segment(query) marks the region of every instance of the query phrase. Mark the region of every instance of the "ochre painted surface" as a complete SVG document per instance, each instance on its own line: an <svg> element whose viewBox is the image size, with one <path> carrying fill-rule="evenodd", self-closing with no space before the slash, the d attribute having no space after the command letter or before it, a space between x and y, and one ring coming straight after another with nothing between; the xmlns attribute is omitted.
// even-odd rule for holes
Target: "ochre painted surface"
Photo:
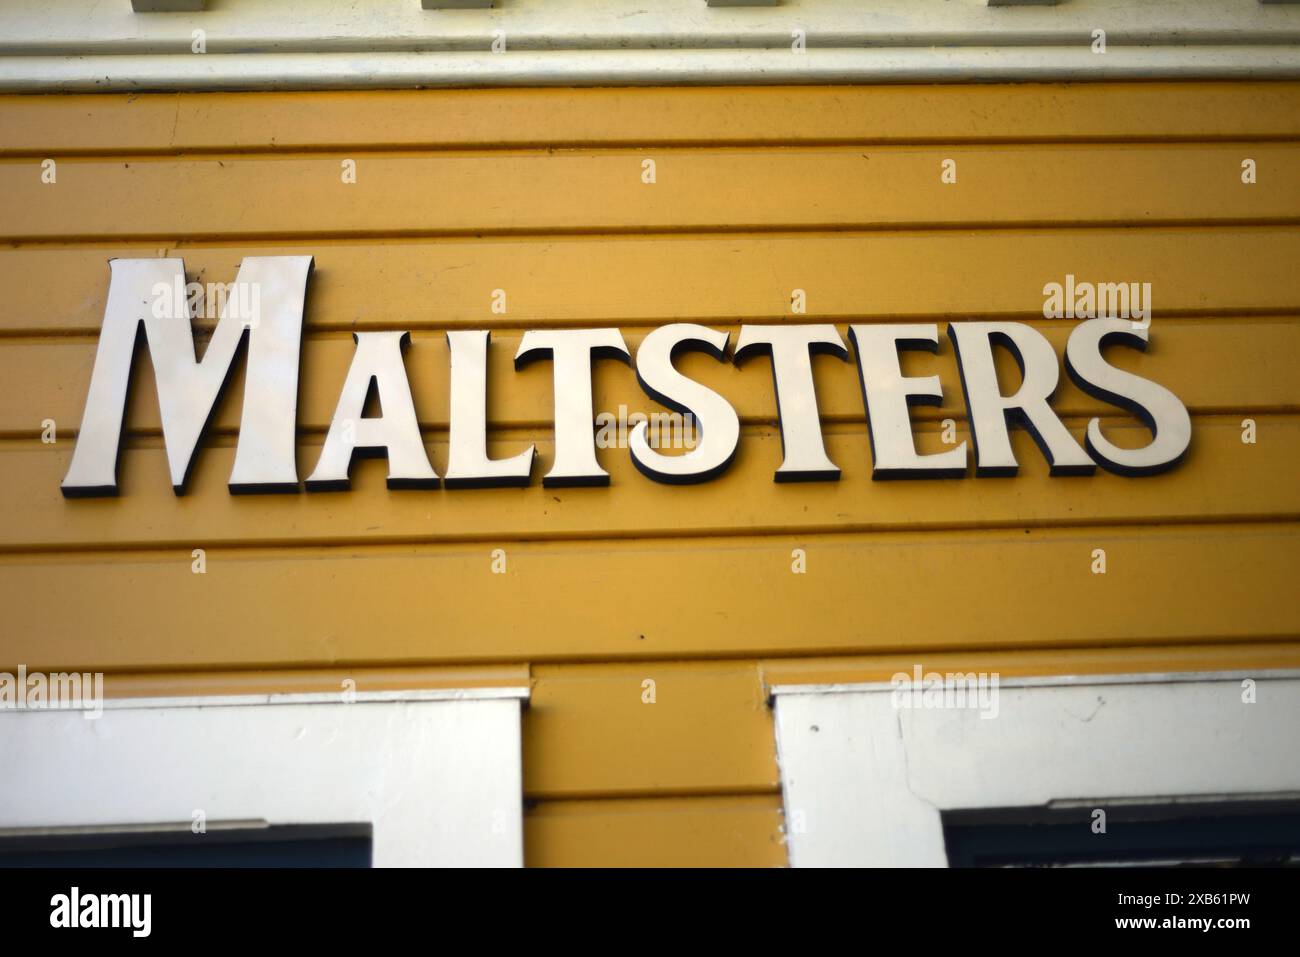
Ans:
<svg viewBox="0 0 1300 957"><path fill-rule="evenodd" d="M1290 83L1140 83L727 88L425 91L228 94L0 96L0 155L99 154L168 154L238 150L246 152L319 151L345 147L423 149L732 144L1022 142L1271 139L1300 136L1300 88Z"/></svg>
<svg viewBox="0 0 1300 957"><path fill-rule="evenodd" d="M524 811L525 860L532 866L765 867L785 865L787 858L783 837L780 793L763 795L736 795L683 798L568 800L539 802Z"/></svg>
<svg viewBox="0 0 1300 957"><path fill-rule="evenodd" d="M505 543L508 574L491 575L492 543L307 548L206 548L207 574L191 575L191 545L160 551L109 550L2 556L0 570L6 613L6 656L35 668L167 669L394 663L645 660L773 655L790 656L953 649L1090 647L1296 638L1300 628L1294 594L1294 569L1300 559L1300 530L1293 521L1131 526L1095 523L1070 529L1015 528L921 532L774 533L762 535ZM1089 573L1095 548L1107 549L1108 575ZM807 551L808 573L791 575L791 550Z"/></svg>
<svg viewBox="0 0 1300 957"><path fill-rule="evenodd" d="M363 689L531 684L523 735L527 860L533 864L783 864L782 815L768 694L774 684L879 681L913 666L1025 676L1300 667L1300 610L1293 598L1300 529L1300 83L1078 85L0 97L0 490L0 669L107 670L109 694L150 696L334 689L347 677ZM545 363L515 373L511 361L523 329L616 324L633 350L652 326L685 319L734 330L748 322L884 322L995 318L1034 322L1060 351L1071 323L1041 319L1044 282L1152 282L1155 314L1149 351L1112 350L1111 361L1171 387L1193 411L1194 445L1181 469L1152 479L1051 478L1031 441L1018 435L1016 479L875 483L854 365L820 357L815 366L829 452L845 473L839 484L775 486L780 443L767 359L736 367L693 355L680 366L733 401L745 425L732 472L700 488L659 487L634 471L624 449L602 450L609 489L388 492L382 460L357 463L351 493L231 498L226 491L243 378L236 372L185 498L168 486L151 370L138 362L117 500L65 502L58 489L79 425L113 256L183 256L192 280L230 282L242 255L313 254L300 408L300 473L311 470L350 358L353 329L412 329L406 364L434 467L446 468L447 328L491 328L490 413L496 454L538 445L537 477L549 466L551 370ZM945 405L915 410L919 446L938 450L943 418L966 425L952 348L906 357L906 373L941 377ZM1055 404L1077 436L1095 414L1117 442L1142 443L1136 421L1063 383ZM594 376L597 410L653 412L627 367L603 361ZM1258 183L1240 183L1241 159L1257 160ZM957 185L939 182L943 158L957 160ZM357 160L358 184L340 182L341 160ZM192 548L206 549L207 574L191 574ZM794 288L807 291L807 313L789 314ZM43 158L57 160L57 184L41 183ZM492 290L507 290L507 314L490 312ZM1107 550L1107 575L1090 573L1095 548ZM1258 443L1240 442L1245 417L1257 421ZM641 183L641 160L655 159L657 183ZM794 548L806 551L807 574L791 574ZM57 422L58 442L41 443L42 420ZM506 549L507 574L491 573L495 548Z"/></svg>
<svg viewBox="0 0 1300 957"><path fill-rule="evenodd" d="M898 147L676 149L656 155L656 183L643 182L644 150L525 151L487 154L371 154L356 160L356 182L343 181L340 164L318 154L266 157L69 158L59 164L56 190L31 175L31 161L0 164L0 230L6 237L50 241L122 237L224 240L330 235L375 238L391 235L723 231L782 229L871 229L925 226L962 227L1049 223L1140 224L1294 221L1300 208L1300 152L1289 143ZM1244 190L1239 178L1242 151L1257 161L1259 182ZM956 163L957 183L945 184L939 176L945 158Z"/></svg>
<svg viewBox="0 0 1300 957"><path fill-rule="evenodd" d="M711 237L689 234L394 239L370 243L326 238L288 243L113 242L20 244L0 248L0 276L8 293L0 303L0 331L7 335L98 334L110 257L183 257L192 280L230 282L244 255L313 255L316 260L306 318L309 330L494 328L499 330L617 324L626 330L688 318L720 325L789 321L791 289L808 292L806 321L856 321L993 317L1042 318L1043 284L1071 274L1088 281L1149 280L1162 318L1228 318L1245 314L1290 315L1300 303L1300 234L1291 226L1229 226L962 229L816 233L770 231ZM491 292L508 288L508 314L490 313Z"/></svg>

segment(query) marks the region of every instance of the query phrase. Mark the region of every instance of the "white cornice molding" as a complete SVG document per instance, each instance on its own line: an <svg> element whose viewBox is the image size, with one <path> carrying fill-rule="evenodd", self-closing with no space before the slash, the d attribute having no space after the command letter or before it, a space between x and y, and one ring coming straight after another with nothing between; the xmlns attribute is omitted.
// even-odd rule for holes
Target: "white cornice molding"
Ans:
<svg viewBox="0 0 1300 957"><path fill-rule="evenodd" d="M989 7L984 0L791 0L776 6L715 8L699 0L505 0L489 10L423 10L419 0L387 0L361 5L341 0L300 0L291 5L264 0L221 0L196 13L136 14L128 0L106 0L89 8L73 0L10 0L0 8L0 89L32 91L486 86L910 82L1167 78L1279 78L1300 76L1300 5L1202 0L1073 0L1054 6ZM1096 31L1104 31L1104 52L1096 52Z"/></svg>
<svg viewBox="0 0 1300 957"><path fill-rule="evenodd" d="M705 84L721 85L995 81L1085 81L1199 77L1209 79L1274 79L1300 77L1300 46L1114 50L1103 59L1084 52L1050 48L897 50L828 50L797 59L775 51L521 53L505 59L488 54L288 54L224 55L190 59L161 55L105 57L0 58L0 90L27 92L302 89L344 89L501 86L508 87Z"/></svg>

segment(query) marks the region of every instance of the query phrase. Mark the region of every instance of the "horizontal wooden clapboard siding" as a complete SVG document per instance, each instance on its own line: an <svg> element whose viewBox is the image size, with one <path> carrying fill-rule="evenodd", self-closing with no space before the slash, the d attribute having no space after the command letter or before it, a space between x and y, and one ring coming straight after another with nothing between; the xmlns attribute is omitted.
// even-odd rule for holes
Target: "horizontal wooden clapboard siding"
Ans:
<svg viewBox="0 0 1300 957"><path fill-rule="evenodd" d="M244 152L352 149L484 149L572 146L937 142L1275 139L1300 137L1300 94L1293 83L1116 83L1092 84L1021 84L1013 86L950 86L711 89L574 89L561 94L539 90L321 92L308 99L294 93L234 94L151 94L110 98L100 95L0 96L0 155L26 154Z"/></svg>
<svg viewBox="0 0 1300 957"><path fill-rule="evenodd" d="M1119 347L1107 353L1111 365L1154 379L1175 393L1194 412L1300 412L1300 323L1272 317L1223 320L1169 320L1154 325L1146 352ZM46 419L56 422L59 436L70 438L77 434L98 342L86 336L0 341L0 380L8 383L12 396L0 410L0 436L37 438ZM514 369L521 330L494 331L489 350L489 405L493 427L550 429L554 373L547 362ZM306 339L302 360L303 387L298 414L302 431L320 433L327 429L355 349L351 336L322 334ZM727 396L747 424L776 422L770 360L756 358L739 365L689 353L676 360L679 370ZM416 331L404 355L416 409L425 430L445 430L448 426L450 361L445 335ZM819 356L814 363L820 411L825 422L865 421L855 355L848 360ZM912 414L919 421L963 416L964 403L956 362L942 322L938 354L904 353L900 365L907 376L938 375L945 395L942 406L917 407ZM593 408L617 417L619 408L647 413L663 408L643 395L630 364L601 360L594 369ZM130 434L159 435L160 423L152 365L140 362L127 416ZM1117 415L1119 410L1082 392L1063 374L1053 406L1064 416ZM220 435L238 432L245 374L242 365L235 372L211 428ZM1063 320L1035 323L1061 355L1074 323ZM997 355L1000 378L1011 388L1018 378L1015 361L1004 351ZM645 333L634 327L623 332L629 350L634 356ZM728 330L734 348L739 327L721 327ZM848 349L847 325L838 329Z"/></svg>
<svg viewBox="0 0 1300 957"><path fill-rule="evenodd" d="M1290 594L1300 553L1300 525L1289 523L878 533L795 533L727 538L561 542L504 542L508 572L492 574L493 544L278 549L206 547L206 574L191 573L193 543L152 552L108 551L0 557L7 656L34 669L172 670L331 664L598 661L924 651L1096 647L1295 639L1300 632L1300 607L1278 597ZM808 572L792 575L792 549L805 549ZM1108 574L1092 575L1093 550L1107 552Z"/></svg>
<svg viewBox="0 0 1300 957"><path fill-rule="evenodd" d="M1071 274L1089 282L1151 282L1157 316L1300 313L1300 227L1258 227L972 231L708 237L674 236L355 242L324 240L293 245L253 243L222 246L124 243L72 247L32 244L0 249L0 277L8 293L0 302L0 334L99 334L111 257L182 257L194 282L232 282L243 256L313 255L316 262L306 306L308 328L339 330L374 328L424 329L658 324L686 319L723 324L741 321L809 321L997 316L1042 317L1043 286ZM807 315L791 316L791 291L807 293ZM507 292L507 314L490 311L496 288Z"/></svg>
<svg viewBox="0 0 1300 957"><path fill-rule="evenodd" d="M392 236L669 231L744 231L1048 224L1137 224L1300 221L1300 144L1247 142L1228 144L1159 144L824 147L768 149L685 149L573 151L339 156L70 158L57 163L57 182L43 182L41 165L33 160L0 160L0 236L32 240L102 239L110 237L213 239L307 236ZM1248 157L1257 164L1257 183L1242 184L1242 161ZM956 182L943 182L943 164L952 163ZM646 182L646 162L654 162L654 183Z"/></svg>
<svg viewBox="0 0 1300 957"><path fill-rule="evenodd" d="M777 683L882 680L915 664L1016 675L1300 667L1300 609L1290 600L1300 540L1300 82L821 88L0 96L0 494L0 669L108 670L110 694L207 694L334 687L344 674L364 688L530 683L533 697L524 718L525 843L530 864L784 864L783 821L768 694ZM624 448L601 449L608 489L543 489L539 479L551 462L551 365L512 368L525 329L618 326L633 353L651 326L690 320L734 331L742 323L935 322L993 318L1032 322L1061 353L1072 322L1043 319L1043 287L1070 274L1085 282L1151 282L1154 315L1148 352L1112 348L1108 360L1170 387L1193 412L1193 446L1183 466L1163 476L1051 478L1033 441L1017 433L1018 478L872 483L870 448L855 364L822 357L814 363L828 450L845 474L838 484L774 485L781 449L768 359L736 365L688 355L679 367L730 398L745 422L738 457L729 474L693 489L660 486L636 472ZM448 361L443 329L491 328L490 414L495 455L537 445L534 485L524 490L387 491L384 461L357 462L352 492L232 497L227 492L244 376L236 371L183 498L170 490L150 367L138 360L121 461L121 498L67 502L59 492L83 410L113 257L183 257L191 281L231 282L243 256L312 254L300 401L299 474L312 470L360 329L412 329L406 365L433 466L446 469ZM943 418L968 435L952 347L904 357L907 374L940 376L945 404L914 410L918 446L939 451ZM1054 405L1077 437L1093 415L1121 445L1148 438L1130 416L1081 393L1063 377ZM601 361L595 375L595 411L654 412L627 366ZM940 181L941 160L957 160L957 184ZM341 160L357 160L357 184L341 182ZM41 182L42 160L56 160L57 182ZM1257 183L1242 183L1242 160L1255 160ZM642 183L642 160L655 160L656 183ZM1092 574L1095 550L1105 550L1107 574ZM791 311L792 291L805 291L807 312ZM204 549L205 574L192 573L193 549ZM491 311L494 290L507 294L505 314ZM506 573L493 574L493 550L504 550Z"/></svg>
<svg viewBox="0 0 1300 957"><path fill-rule="evenodd" d="M539 665L533 669L534 684L523 748L526 792L533 797L567 797L669 793L775 792L780 787L770 718L760 670L753 661L688 664L679 662L650 661L633 664Z"/></svg>
<svg viewBox="0 0 1300 957"><path fill-rule="evenodd" d="M545 802L524 812L525 860L532 866L580 867L614 866L672 867L776 867L786 863L780 795Z"/></svg>

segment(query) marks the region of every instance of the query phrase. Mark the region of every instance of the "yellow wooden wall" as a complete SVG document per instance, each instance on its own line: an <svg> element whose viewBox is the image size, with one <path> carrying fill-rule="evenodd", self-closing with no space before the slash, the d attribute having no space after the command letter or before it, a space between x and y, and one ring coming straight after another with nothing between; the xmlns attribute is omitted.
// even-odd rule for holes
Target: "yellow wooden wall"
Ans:
<svg viewBox="0 0 1300 957"><path fill-rule="evenodd" d="M878 679L920 663L1021 674L1291 667L1299 665L1300 448L1300 83L1157 84L45 96L0 96L0 668L107 670L113 694L336 687L344 674L366 687L530 682L534 695L524 720L527 861L532 864L780 864L786 862L768 688L774 682ZM407 366L435 468L445 469L448 327L493 329L490 412L499 453L535 443L549 468L550 364L511 368L524 328L619 325L631 346L661 322L892 321L998 317L1033 322L1061 348L1071 324L1041 320L1042 286L1071 272L1082 280L1152 282L1156 314L1147 355L1121 350L1115 361L1169 386L1193 412L1193 449L1181 469L1157 478L1050 478L1033 444L1018 436L1018 479L874 483L855 366L820 357L815 367L831 457L844 469L840 483L775 486L780 445L766 360L738 369L695 355L681 366L731 397L744 420L740 452L731 473L703 487L662 487L636 473L623 450L602 451L609 489L387 491L382 462L358 462L351 493L232 498L226 491L243 378L236 376L184 499L169 487L148 363L139 363L117 500L65 501L59 491L84 402L113 256L183 256L192 279L229 282L242 255L313 254L303 366L300 473L311 470L350 358L352 329L412 329ZM907 372L942 376L945 406L916 412L919 445L938 449L939 421L963 414L950 345L906 358ZM596 371L597 408L651 411L628 368L606 361ZM1056 403L1077 435L1090 415L1141 443L1135 423L1065 383ZM807 290L808 315L789 316L792 289ZM1092 549L1107 549L1108 574L1090 574ZM940 161L957 160L958 184L940 183ZM1240 442L1242 418L1257 420L1258 444ZM792 548L807 551L807 575L790 573ZM1241 159L1257 161L1258 183L1241 184ZM191 549L206 549L207 574L191 574ZM508 574L490 573L494 548L507 550ZM506 290L508 313L490 312L492 290ZM341 182L341 160L357 161L357 183ZM655 159L657 183L641 182L642 160ZM644 679L657 681L657 703L642 704ZM57 443L41 443L44 419L57 422ZM57 182L41 183L45 158L57 161Z"/></svg>

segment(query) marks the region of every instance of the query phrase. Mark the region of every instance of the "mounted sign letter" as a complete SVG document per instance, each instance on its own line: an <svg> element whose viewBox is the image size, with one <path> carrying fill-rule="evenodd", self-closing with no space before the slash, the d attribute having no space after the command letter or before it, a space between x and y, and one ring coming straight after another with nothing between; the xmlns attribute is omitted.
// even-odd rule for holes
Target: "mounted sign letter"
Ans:
<svg viewBox="0 0 1300 957"><path fill-rule="evenodd" d="M1025 427L1030 433L1049 462L1051 475L1081 475L1094 473L1096 465L1074 439L1049 405L1059 382L1058 358L1049 341L1030 325L1012 322L951 322L948 332L956 351L969 414L976 457L976 476L1015 476L1019 468L1009 441L1008 428L1012 423ZM1022 371L1022 384L1012 396L1003 396L997 377L993 351L995 343L1008 349Z"/></svg>
<svg viewBox="0 0 1300 957"><path fill-rule="evenodd" d="M138 332L142 325L155 375L164 441L174 492L183 494L198 443L232 369L236 354L248 330L248 367L238 443L229 486L231 492L298 491L295 442L300 347L306 284L314 261L311 256L245 257L202 360L197 360L182 259L111 259L111 276L104 319L81 426L72 461L61 487L65 497L117 495L117 466L129 380Z"/></svg>
<svg viewBox="0 0 1300 957"><path fill-rule="evenodd" d="M598 358L616 358L628 363L630 354L618 328L583 330L529 331L522 338L514 361L517 369L541 358L552 358L553 369L555 458L551 468L542 479L545 487L609 485L609 475L596 460L591 370L592 362Z"/></svg>
<svg viewBox="0 0 1300 957"><path fill-rule="evenodd" d="M728 468L736 452L740 431L739 419L734 409L722 396L678 372L673 365L673 358L678 352L692 349L706 352L721 361L725 358L729 334L697 324L679 323L660 327L646 336L637 350L636 367L638 380L647 394L674 411L693 414L702 436L694 449L682 455L665 455L649 447L647 422L639 422L627 437L634 465L645 475L657 481L670 484L690 484L708 481Z"/></svg>
<svg viewBox="0 0 1300 957"><path fill-rule="evenodd" d="M1093 319L1081 323L1072 331L1067 344L1065 359L1067 372L1077 387L1091 395L1133 412L1146 424L1153 434L1153 441L1141 449L1126 449L1115 446L1103 436L1098 417L1089 420L1085 442L1088 452L1104 469L1118 474L1133 476L1156 474L1175 467L1189 448L1192 423L1185 407L1173 393L1158 384L1109 365L1102 356L1102 349L1112 341L1145 351L1150 330L1127 320L1113 319Z"/></svg>
<svg viewBox="0 0 1300 957"><path fill-rule="evenodd" d="M784 460L775 474L776 482L838 480L842 472L826 455L817 403L812 365L812 355L824 354L847 360L848 353L835 325L742 325L732 359L739 365L748 355L767 352L771 357L774 384Z"/></svg>
<svg viewBox="0 0 1300 957"><path fill-rule="evenodd" d="M938 376L906 377L902 376L898 353L901 348L937 352L938 332L935 324L908 325L852 325L849 334L857 353L860 380L868 421L868 435L873 457L872 479L962 477L966 474L967 458L965 442L947 451L922 455L917 453L908 409L910 405L942 405L942 390Z"/></svg>
<svg viewBox="0 0 1300 957"><path fill-rule="evenodd" d="M432 488L438 485L438 477L430 464L424 447L401 353L409 342L409 332L354 333L356 350L316 468L305 484L309 491L344 490L350 488L349 471L354 451L366 455L387 455L389 467L387 483L389 488ZM363 418L364 407L372 382L376 388L382 413L379 417Z"/></svg>
<svg viewBox="0 0 1300 957"><path fill-rule="evenodd" d="M531 445L524 451L508 459L490 459L487 453L487 352L490 342L490 332L486 330L450 331L446 333L450 356L450 401L449 458L444 481L447 487L487 487L528 486L536 446Z"/></svg>

